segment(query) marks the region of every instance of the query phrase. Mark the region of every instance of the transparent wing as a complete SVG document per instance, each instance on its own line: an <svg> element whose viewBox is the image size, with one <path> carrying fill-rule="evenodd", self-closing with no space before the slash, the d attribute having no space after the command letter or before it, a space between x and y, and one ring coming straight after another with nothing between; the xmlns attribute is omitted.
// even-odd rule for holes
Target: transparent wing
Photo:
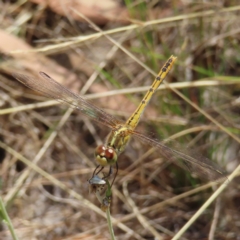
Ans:
<svg viewBox="0 0 240 240"><path fill-rule="evenodd" d="M120 123L117 119L110 115L105 112L80 96L72 92L63 86L45 73L40 71L41 78L36 78L21 74L15 73L12 74L16 79L28 87L36 91L41 92L44 96L55 99L58 101L66 103L71 107L80 110L84 114L94 120L104 125L114 129L116 125Z"/></svg>
<svg viewBox="0 0 240 240"><path fill-rule="evenodd" d="M134 137L135 137L142 141L142 142L147 143L158 150L159 150L160 154L167 159L168 159L175 162L185 169L186 169L195 174L201 178L206 178L213 181L218 180L222 178L226 178L226 172L223 170L214 162L205 157L201 156L198 155L190 150L186 149L177 150L173 148L169 147L163 143L159 141L146 136L138 132L134 131L132 133Z"/></svg>

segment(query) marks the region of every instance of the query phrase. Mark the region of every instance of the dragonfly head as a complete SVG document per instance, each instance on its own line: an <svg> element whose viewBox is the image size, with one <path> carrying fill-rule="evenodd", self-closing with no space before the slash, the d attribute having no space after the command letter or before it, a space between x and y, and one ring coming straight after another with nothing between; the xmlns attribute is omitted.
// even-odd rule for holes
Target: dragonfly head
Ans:
<svg viewBox="0 0 240 240"><path fill-rule="evenodd" d="M97 147L95 151L95 156L96 160L99 165L105 167L103 166L111 165L115 164L117 160L117 156L118 157L116 152L113 148L108 146L101 145Z"/></svg>

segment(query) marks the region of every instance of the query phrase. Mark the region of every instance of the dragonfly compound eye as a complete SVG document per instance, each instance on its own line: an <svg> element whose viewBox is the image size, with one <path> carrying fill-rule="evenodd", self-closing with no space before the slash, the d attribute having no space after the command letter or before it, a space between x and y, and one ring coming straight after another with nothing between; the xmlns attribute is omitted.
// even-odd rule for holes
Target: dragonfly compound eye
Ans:
<svg viewBox="0 0 240 240"><path fill-rule="evenodd" d="M117 154L115 150L113 148L109 147L105 147L104 145L101 145L96 148L95 153L96 161L97 161L99 165L104 166L115 164L117 160Z"/></svg>

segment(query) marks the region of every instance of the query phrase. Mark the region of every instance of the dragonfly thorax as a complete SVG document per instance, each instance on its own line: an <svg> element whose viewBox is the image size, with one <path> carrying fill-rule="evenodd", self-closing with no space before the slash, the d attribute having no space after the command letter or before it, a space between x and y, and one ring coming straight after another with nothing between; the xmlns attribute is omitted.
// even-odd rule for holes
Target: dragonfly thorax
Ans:
<svg viewBox="0 0 240 240"><path fill-rule="evenodd" d="M115 164L117 160L118 155L117 154L114 148L107 146L101 145L97 147L95 151L95 157L98 164L104 167L104 166L111 165Z"/></svg>

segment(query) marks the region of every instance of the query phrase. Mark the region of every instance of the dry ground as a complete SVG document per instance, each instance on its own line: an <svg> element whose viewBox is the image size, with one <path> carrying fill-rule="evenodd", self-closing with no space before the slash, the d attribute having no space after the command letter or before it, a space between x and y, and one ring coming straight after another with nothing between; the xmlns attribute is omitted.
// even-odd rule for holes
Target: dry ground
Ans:
<svg viewBox="0 0 240 240"><path fill-rule="evenodd" d="M107 112L122 120L127 119L140 101L145 91L164 62L172 54L177 56L178 60L165 81L171 85L163 84L156 93L144 114L138 130L149 134L155 138L165 139L174 135L180 149L188 148L198 157L202 155L214 161L229 174L235 170L239 163L240 124L239 120L240 70L240 49L239 8L238 1L201 1L193 3L189 1L88 1L66 1L0 1L0 29L0 125L1 197L5 204L18 239L58 240L63 239L110 239L104 212L99 209L99 203L94 194L90 194L88 182L96 165L93 155L95 147L103 142L109 131L107 127L97 124L83 116L79 111L68 110L66 106L56 104L22 85L11 76L11 72L20 72L37 77L39 71L43 71L73 91L80 93ZM126 150L119 158L119 170L112 192L111 214L118 222L113 225L117 239L171 239L197 211L218 187L221 181L214 181L212 186L207 180L196 178L161 155L160 151L153 151L149 145L142 143L133 138ZM229 179L227 187L184 233L182 239L237 239L240 235L240 196L239 177L233 180ZM0 239L12 239L6 224L2 221ZM96 25L88 23L76 13L80 11ZM183 99L177 90L190 101ZM196 104L200 109L193 108Z"/></svg>

